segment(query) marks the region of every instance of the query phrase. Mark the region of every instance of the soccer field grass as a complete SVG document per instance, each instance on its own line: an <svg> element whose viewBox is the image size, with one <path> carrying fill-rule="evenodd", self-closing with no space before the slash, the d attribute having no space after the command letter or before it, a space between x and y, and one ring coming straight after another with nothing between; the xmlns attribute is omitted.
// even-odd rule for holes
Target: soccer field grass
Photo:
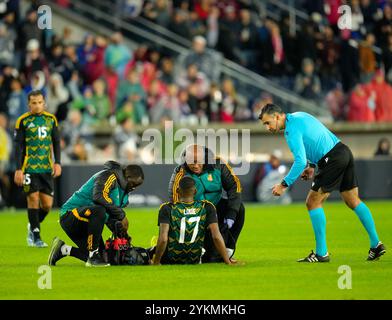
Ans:
<svg viewBox="0 0 392 320"><path fill-rule="evenodd" d="M212 264L185 266L151 266L95 268L86 268L82 262L70 257L60 260L57 266L52 268L52 289L39 289L37 284L40 276L38 268L47 263L49 248L29 248L26 244L26 231L27 215L24 211L0 212L0 299L180 299L314 299L392 299L392 253L388 250L392 243L392 202L368 202L368 204L374 216L380 238L387 245L387 252L379 261L371 262L366 261L369 244L367 235L355 214L341 203L330 203L325 206L327 221L327 235L331 262L323 264L296 263L296 259L307 255L314 246L312 228L304 204L277 207L248 204L246 208L246 219L235 256L244 265L228 266L221 264ZM130 224L130 232L137 246L149 246L151 237L157 233L157 209L152 208L128 209L127 214ZM42 237L49 244L54 236L58 236L69 244L71 243L58 224L58 211L53 211L42 224ZM342 274L337 271L342 264L351 267L352 289L339 290L338 281ZM110 233L105 229L105 238Z"/></svg>

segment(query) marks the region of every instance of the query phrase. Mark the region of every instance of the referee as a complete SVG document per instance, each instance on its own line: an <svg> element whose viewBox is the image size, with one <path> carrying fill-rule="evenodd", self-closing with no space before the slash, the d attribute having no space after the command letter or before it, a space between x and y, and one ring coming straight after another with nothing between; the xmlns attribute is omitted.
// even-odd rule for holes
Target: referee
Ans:
<svg viewBox="0 0 392 320"><path fill-rule="evenodd" d="M289 172L282 182L273 186L272 193L276 196L281 196L300 176L304 181L313 178L316 165L319 169L314 177L311 189L307 195L306 204L311 219L316 241L316 252L312 252L305 258L298 260L298 262L330 262L326 240L326 219L322 205L333 190L338 190L347 206L355 212L369 235L370 241L370 247L367 260L376 260L386 252L385 246L379 239L371 212L365 203L361 201L358 195L358 185L355 171L353 155L350 149L345 145L315 117L305 112L284 113L278 105L268 104L262 108L259 118L265 127L273 134L283 130L285 138L294 157L294 162Z"/></svg>

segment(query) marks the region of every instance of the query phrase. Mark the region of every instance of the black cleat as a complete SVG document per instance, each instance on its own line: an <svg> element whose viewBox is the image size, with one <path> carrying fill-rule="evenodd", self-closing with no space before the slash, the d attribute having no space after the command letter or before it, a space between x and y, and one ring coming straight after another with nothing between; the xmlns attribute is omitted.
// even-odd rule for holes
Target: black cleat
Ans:
<svg viewBox="0 0 392 320"><path fill-rule="evenodd" d="M385 255L386 249L385 245L381 242L380 241L376 247L377 248L370 248L369 253L368 251L368 256L367 260L369 261L378 260L384 253Z"/></svg>
<svg viewBox="0 0 392 320"><path fill-rule="evenodd" d="M328 253L324 256L320 256L314 253L313 250L312 250L310 254L307 257L297 260L297 262L307 262L311 263L320 262L330 262L330 257Z"/></svg>
<svg viewBox="0 0 392 320"><path fill-rule="evenodd" d="M57 237L55 237L52 242L49 256L48 260L48 264L51 266L55 266L57 261L64 257L64 256L61 251L61 248L65 243Z"/></svg>
<svg viewBox="0 0 392 320"><path fill-rule="evenodd" d="M86 267L105 267L110 266L110 264L104 261L100 254L99 254L98 250L96 250L91 257L88 258L86 263Z"/></svg>

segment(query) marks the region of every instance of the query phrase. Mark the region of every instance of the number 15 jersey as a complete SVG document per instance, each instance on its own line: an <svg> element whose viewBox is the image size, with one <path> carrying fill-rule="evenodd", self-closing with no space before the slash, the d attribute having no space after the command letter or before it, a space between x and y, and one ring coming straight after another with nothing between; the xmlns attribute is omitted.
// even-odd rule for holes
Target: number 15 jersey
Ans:
<svg viewBox="0 0 392 320"><path fill-rule="evenodd" d="M56 160L59 160L59 138L58 125L56 117L52 114L45 111L39 114L35 114L28 112L19 117L15 126L16 160L17 169L21 169L25 173L52 173L52 143Z"/></svg>

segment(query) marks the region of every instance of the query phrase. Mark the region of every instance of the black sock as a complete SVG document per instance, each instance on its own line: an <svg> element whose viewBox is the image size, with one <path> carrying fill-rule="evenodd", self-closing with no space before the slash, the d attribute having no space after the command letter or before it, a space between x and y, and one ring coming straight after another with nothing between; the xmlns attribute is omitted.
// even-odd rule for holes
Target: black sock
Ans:
<svg viewBox="0 0 392 320"><path fill-rule="evenodd" d="M72 256L85 262L87 261L88 255L88 251L84 250L82 250L79 248L72 247L71 251L70 252L70 256Z"/></svg>
<svg viewBox="0 0 392 320"><path fill-rule="evenodd" d="M45 211L44 209L40 208L39 211L39 222L42 223L45 218L49 212L50 211Z"/></svg>
<svg viewBox="0 0 392 320"><path fill-rule="evenodd" d="M40 224L39 217L39 209L34 209L28 208L28 218L30 225L30 230L34 232L35 229L39 233Z"/></svg>

